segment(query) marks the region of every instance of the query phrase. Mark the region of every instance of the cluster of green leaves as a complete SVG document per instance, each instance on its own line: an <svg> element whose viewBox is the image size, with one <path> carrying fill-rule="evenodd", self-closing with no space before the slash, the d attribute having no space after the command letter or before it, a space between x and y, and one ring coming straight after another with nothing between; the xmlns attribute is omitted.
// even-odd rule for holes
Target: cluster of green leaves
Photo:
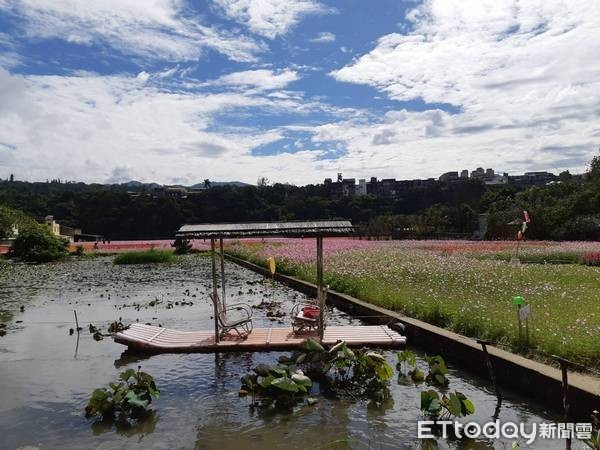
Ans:
<svg viewBox="0 0 600 450"><path fill-rule="evenodd" d="M68 241L60 237L54 235L47 229L43 225L30 226L20 231L10 250L8 256L17 258L23 261L40 263L53 261L61 259L68 255Z"/></svg>
<svg viewBox="0 0 600 450"><path fill-rule="evenodd" d="M441 394L434 390L426 390L421 392L421 411L428 417L438 420L447 420L459 417L463 417L475 413L475 405L465 395L457 391L452 393L439 395Z"/></svg>
<svg viewBox="0 0 600 450"><path fill-rule="evenodd" d="M17 227L18 230L23 230L27 228L36 227L38 224L30 217L20 211L8 207L4 205L0 204L0 240L12 237L13 227Z"/></svg>
<svg viewBox="0 0 600 450"><path fill-rule="evenodd" d="M27 262L35 262L39 263L52 261L60 259L64 257L68 254L68 241L53 235L45 226L39 224L30 217L20 211L8 207L4 205L0 205L0 239L11 238L15 227L18 233L14 242L8 256L17 258Z"/></svg>
<svg viewBox="0 0 600 450"><path fill-rule="evenodd" d="M586 445L588 447L593 450L600 450L600 430L594 430L596 431L592 432L592 437L583 441Z"/></svg>
<svg viewBox="0 0 600 450"><path fill-rule="evenodd" d="M114 260L114 264L139 264L162 263L173 262L175 259L174 253L170 251L150 249L146 251L135 251L122 253L116 256Z"/></svg>
<svg viewBox="0 0 600 450"><path fill-rule="evenodd" d="M343 340L328 351L328 364L331 368L325 380L329 382L324 385L339 396L347 394L354 398L359 397L366 398L378 402L382 402L389 398L389 381L394 373L392 368L387 362L384 356L377 352L364 349L351 350Z"/></svg>
<svg viewBox="0 0 600 450"><path fill-rule="evenodd" d="M420 400L421 402L421 410L425 416L434 419L445 420L451 418L466 416L475 413L475 406L465 395L457 391L447 394L440 393L433 389L429 389L421 392ZM448 370L444 358L438 355L426 358L428 368L428 372L426 376L418 369L416 356L412 351L406 350L398 353L398 359L397 368L399 372L399 383L406 383L409 379L416 383L426 382L430 385L444 389L449 385L449 381L446 376Z"/></svg>
<svg viewBox="0 0 600 450"><path fill-rule="evenodd" d="M242 388L240 392L241 397L251 393L254 400L258 397L261 407L268 407L273 406L284 409L292 407L297 403L304 400L305 395L309 394L313 383L311 379L298 367L306 357L305 353L303 358L293 355L291 357L281 356L277 365L259 364L250 372L241 377ZM318 343L312 341L306 348L314 348L315 344L322 348Z"/></svg>
<svg viewBox="0 0 600 450"><path fill-rule="evenodd" d="M375 401L384 401L389 395L388 384L394 372L381 354L364 349L351 350L343 340L328 350L314 340L307 340L303 350L295 352L288 356L281 356L275 366L260 364L241 378L242 387L240 395L252 394L254 400L258 397L260 406L273 406L288 408L303 400L310 394L314 379L319 381L321 388L332 394L349 396L353 398L368 398ZM308 398L309 403L315 400ZM305 372L310 373L310 378Z"/></svg>
<svg viewBox="0 0 600 450"><path fill-rule="evenodd" d="M588 447L593 450L600 450L600 413L597 411L593 411L595 412L591 415L592 419L592 434L590 439L583 440L584 444Z"/></svg>
<svg viewBox="0 0 600 450"><path fill-rule="evenodd" d="M446 420L458 417L462 417L475 413L475 407L472 401L463 394L457 391L450 393L440 393L433 389L429 389L421 392L420 401L421 403L420 407L423 414L430 418L438 420ZM439 355L426 357L428 368L428 372L424 379L429 385L436 386L444 391L450 383L446 376L448 370L443 357ZM416 358L412 352L405 351L398 354L399 364L412 366L414 370L418 370L416 367ZM416 382L424 381L421 375L419 380L412 379Z"/></svg>
<svg viewBox="0 0 600 450"><path fill-rule="evenodd" d="M448 386L449 381L446 377L448 370L444 360L439 354L434 356L428 357L426 359L428 364L429 370L427 375L425 379L428 383L442 387Z"/></svg>
<svg viewBox="0 0 600 450"><path fill-rule="evenodd" d="M403 382L409 379L416 383L420 383L424 381L425 377L424 372L419 369L417 365L416 355L411 350L405 350L397 354L398 360L396 367L399 373L399 382Z"/></svg>
<svg viewBox="0 0 600 450"><path fill-rule="evenodd" d="M153 377L147 373L141 371L139 367L138 370L129 369L119 374L118 381L109 383L109 388L101 388L94 390L85 409L86 417L101 416L102 420L115 420L122 423L142 419L145 415L152 400L159 397L159 391L156 386Z"/></svg>

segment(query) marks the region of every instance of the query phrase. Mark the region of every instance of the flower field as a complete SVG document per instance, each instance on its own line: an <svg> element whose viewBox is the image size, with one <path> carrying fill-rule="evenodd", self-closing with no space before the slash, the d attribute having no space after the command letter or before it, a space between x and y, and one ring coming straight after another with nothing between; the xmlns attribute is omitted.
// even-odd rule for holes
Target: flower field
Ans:
<svg viewBox="0 0 600 450"><path fill-rule="evenodd" d="M515 249L515 242L429 241L366 241L334 238L324 240L325 280L331 288L472 337L479 337L514 345L518 345L518 328L513 297L520 294L531 304L532 314L530 325L532 351L539 355L557 354L590 367L600 368L600 268L587 263L586 255L593 263L600 250L599 242L526 242L521 244L520 260L533 263L514 266L508 262ZM276 257L278 271L294 275L309 281L315 281L316 246L314 239L278 239L265 241L236 241L228 244L229 252L263 265L270 256Z"/></svg>

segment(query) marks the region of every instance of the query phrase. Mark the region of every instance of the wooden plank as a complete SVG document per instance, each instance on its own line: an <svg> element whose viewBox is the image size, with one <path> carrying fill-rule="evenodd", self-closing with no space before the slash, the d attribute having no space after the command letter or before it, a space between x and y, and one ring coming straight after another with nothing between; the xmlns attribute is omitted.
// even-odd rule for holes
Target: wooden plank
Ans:
<svg viewBox="0 0 600 450"><path fill-rule="evenodd" d="M233 333L216 342L212 331L181 331L135 323L128 329L116 335L115 341L136 349L152 352L207 352L230 351L262 351L292 349L300 349L307 338L318 338L318 333L296 335L291 328L256 328L247 338L243 339ZM384 326L332 326L326 328L324 335L323 342L328 345L334 344L340 340L344 340L351 346L402 347L406 344L406 338L394 331Z"/></svg>

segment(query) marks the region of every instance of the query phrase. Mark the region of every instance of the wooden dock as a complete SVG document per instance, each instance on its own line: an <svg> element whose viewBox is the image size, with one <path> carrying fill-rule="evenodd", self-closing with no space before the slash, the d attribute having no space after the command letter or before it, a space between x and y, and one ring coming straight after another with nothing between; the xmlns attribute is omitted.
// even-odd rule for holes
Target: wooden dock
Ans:
<svg viewBox="0 0 600 450"><path fill-rule="evenodd" d="M136 323L126 330L116 334L114 340L134 350L156 353L167 353L216 352L235 351L239 352L292 350L301 348L304 341L309 338L318 339L317 335L308 333L294 334L291 328L255 328L245 340L230 334L216 344L214 337L214 331L182 331ZM406 343L406 338L388 327L379 326L330 326L325 329L323 343L327 345L332 345L342 339L351 347L402 348Z"/></svg>

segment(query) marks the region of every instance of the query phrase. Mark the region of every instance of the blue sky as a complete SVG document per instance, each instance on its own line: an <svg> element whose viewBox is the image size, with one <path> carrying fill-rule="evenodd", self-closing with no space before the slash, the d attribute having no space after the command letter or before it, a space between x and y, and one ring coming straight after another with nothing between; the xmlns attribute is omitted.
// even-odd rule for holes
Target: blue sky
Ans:
<svg viewBox="0 0 600 450"><path fill-rule="evenodd" d="M412 178L439 176L442 172L482 166L515 173L531 170L582 171L600 145L600 51L600 11L597 1L563 2L469 1L447 0L414 1L314 0L0 0L0 178L12 173L19 179L42 180L54 178L102 182L145 181L192 184L205 179L253 182L262 175L274 181L302 184L319 182L327 176Z"/></svg>

